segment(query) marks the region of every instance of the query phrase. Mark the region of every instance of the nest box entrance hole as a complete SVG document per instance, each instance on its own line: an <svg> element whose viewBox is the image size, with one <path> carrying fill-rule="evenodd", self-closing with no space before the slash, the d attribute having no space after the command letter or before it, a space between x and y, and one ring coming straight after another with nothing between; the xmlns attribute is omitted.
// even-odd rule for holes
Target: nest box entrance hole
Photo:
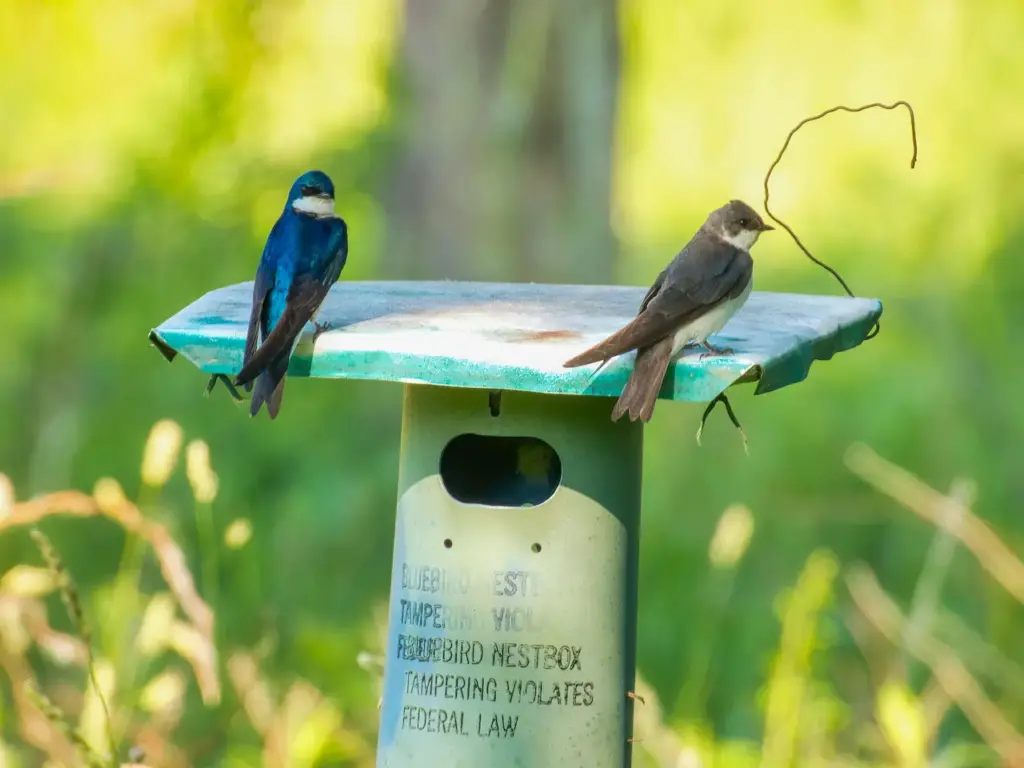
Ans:
<svg viewBox="0 0 1024 768"><path fill-rule="evenodd" d="M550 499L561 483L562 471L561 459L549 443L535 437L519 436L499 436L463 433L450 440L441 453L439 473L446 491L456 500L465 504L475 504L494 507L513 507L536 506Z"/></svg>

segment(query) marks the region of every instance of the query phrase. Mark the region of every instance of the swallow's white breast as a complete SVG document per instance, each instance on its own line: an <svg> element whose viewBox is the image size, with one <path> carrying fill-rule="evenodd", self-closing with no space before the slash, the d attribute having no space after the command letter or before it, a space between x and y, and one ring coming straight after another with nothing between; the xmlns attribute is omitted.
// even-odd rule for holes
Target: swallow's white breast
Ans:
<svg viewBox="0 0 1024 768"><path fill-rule="evenodd" d="M677 355L685 345L692 343L701 344L710 336L720 331L734 314L747 300L752 289L753 279L752 276L743 291L740 295L732 299L728 299L677 331L675 337L673 345L673 356Z"/></svg>

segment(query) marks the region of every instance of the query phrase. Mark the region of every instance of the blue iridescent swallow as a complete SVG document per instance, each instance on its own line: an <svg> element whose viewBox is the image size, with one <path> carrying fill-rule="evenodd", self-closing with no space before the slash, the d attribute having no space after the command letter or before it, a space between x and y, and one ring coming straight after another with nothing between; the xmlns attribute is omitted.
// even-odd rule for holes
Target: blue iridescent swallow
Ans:
<svg viewBox="0 0 1024 768"><path fill-rule="evenodd" d="M284 209L270 233L256 274L243 365L234 382L252 392L250 415L255 417L265 402L270 419L276 418L280 408L288 365L306 322L314 323L317 335L327 329L326 324L316 323L316 316L331 287L338 279L347 259L348 249L347 225L334 211L334 185L327 175L319 171L308 171L294 182Z"/></svg>

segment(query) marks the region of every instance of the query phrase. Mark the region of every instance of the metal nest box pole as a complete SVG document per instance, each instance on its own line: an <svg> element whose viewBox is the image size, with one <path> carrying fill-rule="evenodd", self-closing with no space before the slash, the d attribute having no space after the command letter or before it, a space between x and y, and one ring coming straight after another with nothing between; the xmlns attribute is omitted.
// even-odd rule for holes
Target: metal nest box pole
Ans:
<svg viewBox="0 0 1024 768"><path fill-rule="evenodd" d="M644 294L644 288L444 282L340 282L333 287L318 318L331 326L314 344L300 343L288 375L397 381L405 385L397 515L377 765L390 768L502 768L538 766L627 768L630 764L637 607L637 578L642 456L642 424L610 420L612 397L619 396L632 368L633 353L613 361L591 382L594 366L566 370L561 363L631 321ZM736 350L731 356L704 358L688 353L670 367L661 390L661 399L708 402L736 382L756 381L758 395L804 380L812 363L861 344L882 312L877 300L755 292L716 339ZM179 353L207 374L234 374L241 366L253 284L245 282L208 293L152 331L150 338L169 360Z"/></svg>

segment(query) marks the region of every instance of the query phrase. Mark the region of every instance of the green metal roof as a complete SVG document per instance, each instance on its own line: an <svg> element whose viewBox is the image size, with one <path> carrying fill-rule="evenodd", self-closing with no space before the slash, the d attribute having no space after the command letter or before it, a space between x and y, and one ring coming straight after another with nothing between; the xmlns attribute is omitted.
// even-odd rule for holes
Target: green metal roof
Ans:
<svg viewBox="0 0 1024 768"><path fill-rule="evenodd" d="M406 382L450 386L607 396L620 395L632 369L632 352L613 361L591 382L595 365L572 369L562 369L562 363L626 324L634 316L647 288L635 287L449 282L371 282L341 281L332 288L317 319L332 326L311 345L313 327L308 326L292 360L288 375ZM804 380L814 360L826 360L861 343L883 310L880 302L873 299L753 292L745 305L710 342L735 349L734 355L700 359L700 352L687 350L668 372L660 397L665 399L707 402L736 382L757 380L757 395ZM252 282L221 288L206 294L151 331L150 339L169 360L180 354L206 373L232 374L240 370L251 300Z"/></svg>

